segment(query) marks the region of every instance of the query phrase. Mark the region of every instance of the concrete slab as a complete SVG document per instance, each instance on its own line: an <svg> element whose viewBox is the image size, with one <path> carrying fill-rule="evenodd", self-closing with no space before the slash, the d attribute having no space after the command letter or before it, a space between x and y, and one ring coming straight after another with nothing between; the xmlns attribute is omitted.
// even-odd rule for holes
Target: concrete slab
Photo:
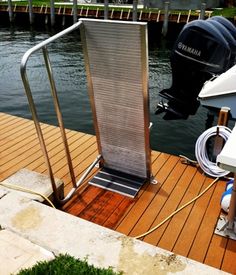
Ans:
<svg viewBox="0 0 236 275"><path fill-rule="evenodd" d="M32 267L36 262L46 260L50 260L54 258L53 253L42 248L23 238L18 235L11 232L7 230L0 230L0 275L6 275L13 274L17 273L20 269L25 268Z"/></svg>
<svg viewBox="0 0 236 275"><path fill-rule="evenodd" d="M53 190L52 189L50 180L48 176L26 169L21 169L19 171L0 183L0 194L5 191L3 190L13 191L11 190L13 189L5 187L8 186L7 185L18 186L34 191L52 199ZM36 200L41 202L45 200L41 197L41 196L14 190L16 192L22 193L22 195L31 199ZM59 179L55 179L55 182L58 189L60 189L59 193L63 194L63 181ZM1 186L1 184L6 185L5 186Z"/></svg>
<svg viewBox="0 0 236 275"><path fill-rule="evenodd" d="M118 271L123 271L123 274L146 274L150 275L159 274L221 274L227 274L221 271L167 251L100 226L31 200L13 192L11 192L0 199L0 225L4 228L8 229L36 244L41 246L57 255L60 253L67 253L77 258L83 259L86 258L90 264L100 267L112 267Z"/></svg>

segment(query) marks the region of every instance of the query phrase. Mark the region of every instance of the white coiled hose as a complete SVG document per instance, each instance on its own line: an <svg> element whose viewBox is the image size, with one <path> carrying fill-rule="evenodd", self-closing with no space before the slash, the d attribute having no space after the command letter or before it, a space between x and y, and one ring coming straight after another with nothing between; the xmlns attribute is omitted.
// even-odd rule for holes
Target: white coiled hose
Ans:
<svg viewBox="0 0 236 275"><path fill-rule="evenodd" d="M230 171L226 171L217 166L217 164L210 161L207 152L207 145L206 147L207 142L211 137L219 135L221 137L222 137L226 142L229 137L231 133L231 129L228 128L224 126L214 126L208 129L201 134L197 140L196 144L195 145L195 155L199 165L205 173L213 177L223 177L230 173L228 172ZM218 134L217 131L217 127L218 127Z"/></svg>

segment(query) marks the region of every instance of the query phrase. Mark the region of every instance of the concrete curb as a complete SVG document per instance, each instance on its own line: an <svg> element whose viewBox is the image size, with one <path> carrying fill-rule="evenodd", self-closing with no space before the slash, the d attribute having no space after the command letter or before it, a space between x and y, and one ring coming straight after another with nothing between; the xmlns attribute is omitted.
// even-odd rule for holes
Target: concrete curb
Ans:
<svg viewBox="0 0 236 275"><path fill-rule="evenodd" d="M155 274L193 274L197 273L202 274L227 274L221 271L197 262L174 254L159 248L129 237L109 229L100 226L47 206L24 196L14 191L11 191L0 198L0 223L1 227L13 232L20 237L28 240L34 244L39 246L56 255L62 253L66 253L80 259L86 258L90 264L100 267L112 267L117 271L122 271L126 274L146 274L150 275Z"/></svg>

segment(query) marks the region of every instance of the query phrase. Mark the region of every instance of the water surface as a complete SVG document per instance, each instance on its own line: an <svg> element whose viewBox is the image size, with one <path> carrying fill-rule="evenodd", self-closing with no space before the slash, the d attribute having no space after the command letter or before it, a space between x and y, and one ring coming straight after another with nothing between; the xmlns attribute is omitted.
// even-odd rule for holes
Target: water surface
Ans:
<svg viewBox="0 0 236 275"><path fill-rule="evenodd" d="M166 121L162 119L162 115L158 116L154 115L155 108L158 102L158 93L164 88L170 87L171 83L171 71L169 62L170 50L172 46L172 42L161 38L160 41L154 45L149 45L149 82L150 104L150 115L153 126L151 132L151 148L157 150L173 154L184 154L190 157L194 157L194 150L195 142L198 137L205 129L206 109L200 107L196 115L187 120L171 121ZM60 40L60 42L54 43L50 46L49 51L57 86L63 116L66 128L82 131L88 133L94 133L90 106L87 92L85 71L81 45L78 33L73 33ZM31 118L26 97L20 75L20 62L23 55L28 49L52 35L51 31L30 29L23 27L5 27L0 25L0 107L0 112L4 112L23 117ZM40 120L47 123L56 125L55 115L50 94L49 85L46 76L46 72L42 65L43 60L41 54L36 54L29 62L28 67L29 79L32 84L34 97L37 104Z"/></svg>

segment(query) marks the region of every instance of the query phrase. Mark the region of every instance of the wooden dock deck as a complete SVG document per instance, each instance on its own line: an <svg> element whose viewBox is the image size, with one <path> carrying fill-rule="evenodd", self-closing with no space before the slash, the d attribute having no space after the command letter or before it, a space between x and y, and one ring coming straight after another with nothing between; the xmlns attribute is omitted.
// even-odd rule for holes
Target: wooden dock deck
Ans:
<svg viewBox="0 0 236 275"><path fill-rule="evenodd" d="M82 218L123 233L130 236L136 236L148 230L160 222L175 210L196 196L214 180L203 175L200 169L181 163L180 158L169 154L152 151L152 173L159 182L155 185L146 183L135 199L131 199L96 187L84 184L73 200L65 205L62 210ZM144 241L206 264L231 273L236 273L236 241L221 237L214 234L214 229L220 213L220 198L225 187L225 181L219 181L195 202L185 208L164 224L157 230L143 238ZM22 168L25 168L42 173L46 173L46 168L34 127L34 123L30 120L6 114L0 112L0 181L4 180ZM97 144L94 136L70 130L66 130L76 177L78 177L97 156ZM70 188L71 184L61 142L59 128L42 123L42 127L55 176L64 180L66 193Z"/></svg>

